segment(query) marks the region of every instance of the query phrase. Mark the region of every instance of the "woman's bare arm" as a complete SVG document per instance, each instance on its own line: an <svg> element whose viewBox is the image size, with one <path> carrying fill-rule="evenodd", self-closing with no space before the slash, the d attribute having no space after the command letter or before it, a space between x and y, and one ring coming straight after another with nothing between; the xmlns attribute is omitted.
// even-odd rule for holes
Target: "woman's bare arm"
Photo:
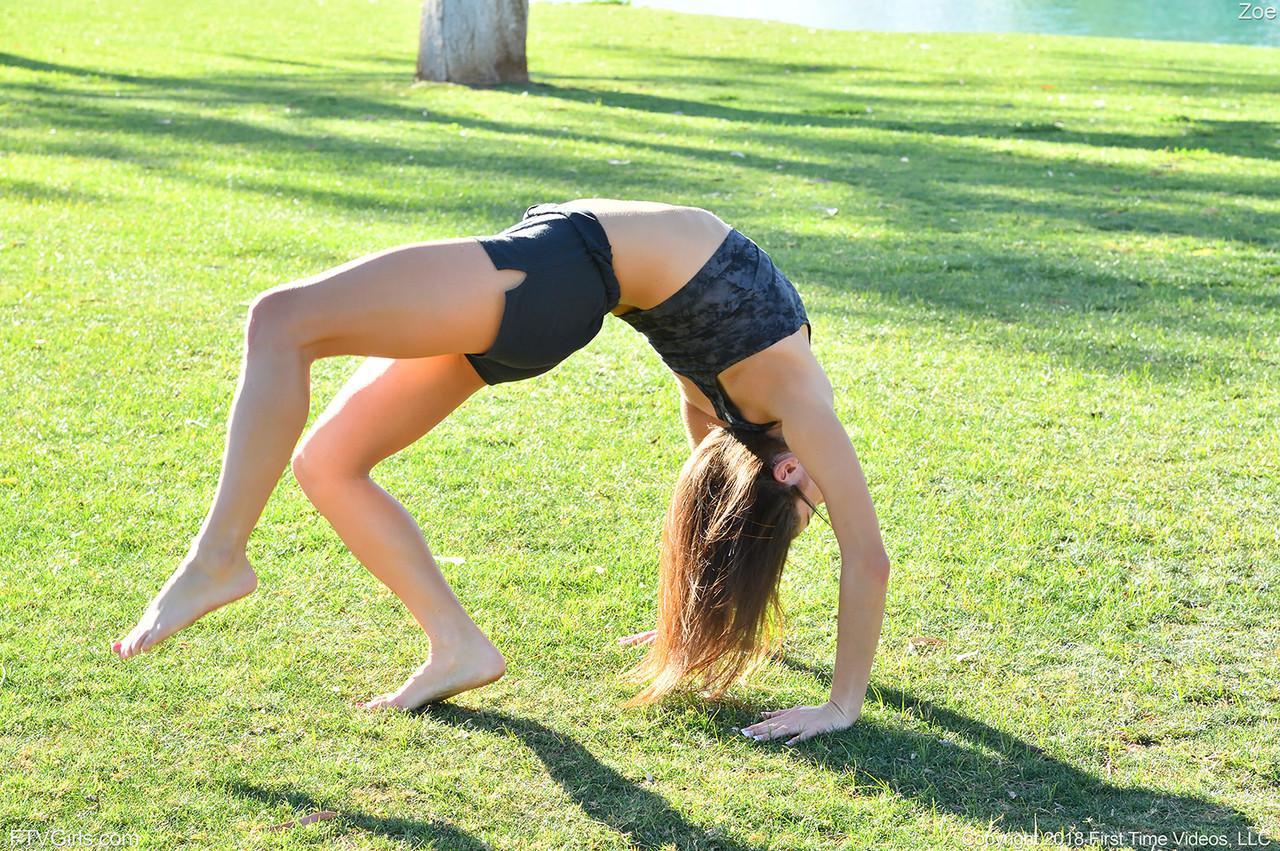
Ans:
<svg viewBox="0 0 1280 851"><path fill-rule="evenodd" d="M853 724L861 711L883 620L889 565L868 488L853 447L832 406L830 384L820 369L799 380L778 387L778 409L784 412L781 426L785 440L823 494L841 554L836 653L830 701L822 707L803 707L766 714L766 720L743 730L747 735L762 739L789 736L788 744Z"/></svg>

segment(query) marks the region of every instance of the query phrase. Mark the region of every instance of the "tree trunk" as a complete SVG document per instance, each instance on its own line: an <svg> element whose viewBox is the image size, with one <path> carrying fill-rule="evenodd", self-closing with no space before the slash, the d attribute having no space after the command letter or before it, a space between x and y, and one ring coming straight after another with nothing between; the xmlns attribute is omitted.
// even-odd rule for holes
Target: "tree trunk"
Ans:
<svg viewBox="0 0 1280 851"><path fill-rule="evenodd" d="M527 29L528 0L424 0L416 76L418 80L443 81L474 85L490 85L507 82L528 82L525 42Z"/></svg>

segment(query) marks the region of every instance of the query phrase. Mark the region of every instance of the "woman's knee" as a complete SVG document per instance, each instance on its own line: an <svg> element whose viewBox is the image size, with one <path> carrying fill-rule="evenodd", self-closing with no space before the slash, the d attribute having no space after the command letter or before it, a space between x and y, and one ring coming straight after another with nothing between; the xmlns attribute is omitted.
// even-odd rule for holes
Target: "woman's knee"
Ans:
<svg viewBox="0 0 1280 851"><path fill-rule="evenodd" d="M268 289L258 294L250 304L246 324L246 343L256 347L264 344L300 346L305 342L301 337L299 299L295 288L289 285Z"/></svg>
<svg viewBox="0 0 1280 851"><path fill-rule="evenodd" d="M370 471L357 464L347 463L333 453L323 449L317 440L309 439L303 441L292 455L290 467L302 490L313 500L324 499L328 493L344 489L342 484L367 477Z"/></svg>

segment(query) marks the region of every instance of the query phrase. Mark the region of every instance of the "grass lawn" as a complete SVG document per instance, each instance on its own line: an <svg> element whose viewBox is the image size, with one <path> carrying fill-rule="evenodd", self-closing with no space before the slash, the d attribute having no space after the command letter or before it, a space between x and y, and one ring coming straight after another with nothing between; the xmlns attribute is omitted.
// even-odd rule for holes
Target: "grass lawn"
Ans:
<svg viewBox="0 0 1280 851"><path fill-rule="evenodd" d="M0 843L19 830L138 834L135 847L757 849L1097 845L1233 846L1280 835L1280 395L1280 50L1043 36L886 35L839 32L616 6L532 6L529 86L412 85L419 4L410 0L116 4L65 0L0 6L0 713ZM108 651L185 552L216 486L248 302L260 290L397 243L500 231L534 203L590 196L659 199L708 207L757 241L799 287L813 321L813 341L871 485L893 567L885 627L864 716L851 730L793 747L752 744L735 732L765 709L825 701L833 655L838 547L821 523L797 541L783 584L790 628L785 654L716 705L685 697L642 712L617 708L631 692L615 675L639 654L612 641L653 622L658 525L685 450L674 382L640 335L612 320L590 346L544 377L483 391L429 435L374 471L423 526L459 596L509 659L505 680L419 715L364 713L351 704L399 684L429 651L407 612L358 563L286 474L249 546L261 589L127 665ZM313 417L357 366L343 357L313 367ZM266 829L319 809L337 818L276 832Z"/></svg>

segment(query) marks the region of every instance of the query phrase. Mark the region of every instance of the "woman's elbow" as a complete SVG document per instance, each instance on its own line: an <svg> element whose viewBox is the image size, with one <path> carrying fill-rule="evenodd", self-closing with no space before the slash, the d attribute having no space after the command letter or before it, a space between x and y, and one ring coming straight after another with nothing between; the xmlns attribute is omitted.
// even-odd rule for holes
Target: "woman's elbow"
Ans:
<svg viewBox="0 0 1280 851"><path fill-rule="evenodd" d="M859 554L853 561L857 569L865 575L879 582L887 584L890 574L890 562L887 554L882 548L869 551L865 551Z"/></svg>

